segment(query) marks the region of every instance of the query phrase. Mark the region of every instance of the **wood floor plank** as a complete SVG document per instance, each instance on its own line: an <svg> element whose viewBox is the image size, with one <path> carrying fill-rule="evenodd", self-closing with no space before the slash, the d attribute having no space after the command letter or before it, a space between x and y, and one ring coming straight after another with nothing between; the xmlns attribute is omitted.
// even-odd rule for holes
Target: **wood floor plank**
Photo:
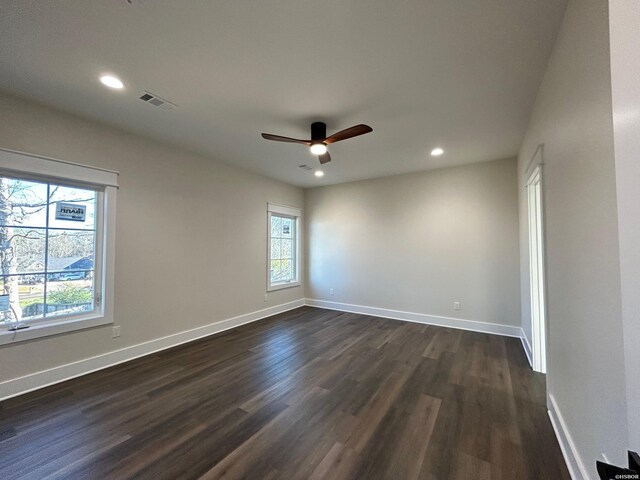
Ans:
<svg viewBox="0 0 640 480"><path fill-rule="evenodd" d="M491 464L464 453L459 453L456 459L454 480L495 480L496 477L492 476Z"/></svg>
<svg viewBox="0 0 640 480"><path fill-rule="evenodd" d="M306 307L287 312L0 403L0 479L235 479L422 480L503 479L570 479L546 412L544 377L531 371L517 339Z"/></svg>
<svg viewBox="0 0 640 480"><path fill-rule="evenodd" d="M359 467L355 474L355 478L372 478L378 476L382 478L393 478L413 480L418 478L421 470L426 450L427 450L439 411L441 400L420 393L409 412L402 409L394 408L389 411L375 435L368 444L368 448L360 458ZM394 449L388 449L389 444L395 445Z"/></svg>

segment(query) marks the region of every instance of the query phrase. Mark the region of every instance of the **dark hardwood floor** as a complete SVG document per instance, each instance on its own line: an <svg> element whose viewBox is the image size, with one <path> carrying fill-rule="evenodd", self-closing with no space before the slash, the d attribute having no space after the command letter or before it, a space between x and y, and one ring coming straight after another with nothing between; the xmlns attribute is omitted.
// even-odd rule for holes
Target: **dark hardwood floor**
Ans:
<svg viewBox="0 0 640 480"><path fill-rule="evenodd" d="M457 479L532 479L570 479L545 409L544 377L530 370L518 339L515 339L305 307L0 403L0 479L146 478L151 479L216 478L277 479Z"/></svg>

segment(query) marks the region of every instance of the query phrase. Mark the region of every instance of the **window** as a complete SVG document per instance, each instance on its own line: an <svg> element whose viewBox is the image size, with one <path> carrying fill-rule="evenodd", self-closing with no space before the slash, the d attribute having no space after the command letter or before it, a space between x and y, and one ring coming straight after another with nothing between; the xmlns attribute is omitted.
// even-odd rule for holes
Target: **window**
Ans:
<svg viewBox="0 0 640 480"><path fill-rule="evenodd" d="M99 196L96 190L81 188L0 176L0 292L9 308L0 310L0 322L7 323L44 319L51 316L69 315L93 311L100 301L100 278L95 278L96 250L96 221L95 214Z"/></svg>
<svg viewBox="0 0 640 480"><path fill-rule="evenodd" d="M291 287L300 285L299 276L299 221L301 213L299 209L272 204L268 204L268 238L269 242L268 249L268 291Z"/></svg>
<svg viewBox="0 0 640 480"><path fill-rule="evenodd" d="M115 190L112 185L91 185L85 179L92 176L92 168L0 150L0 344L111 322L113 259L113 212L106 206L114 206ZM101 172L93 178L98 181L104 176ZM58 173L55 177L41 173ZM109 300L105 306L104 300L108 294Z"/></svg>

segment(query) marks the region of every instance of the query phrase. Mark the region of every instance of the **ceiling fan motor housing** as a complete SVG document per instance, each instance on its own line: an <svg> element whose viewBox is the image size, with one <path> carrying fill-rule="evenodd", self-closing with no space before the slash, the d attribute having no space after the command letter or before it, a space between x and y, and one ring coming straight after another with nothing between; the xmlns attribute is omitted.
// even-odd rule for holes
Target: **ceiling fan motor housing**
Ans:
<svg viewBox="0 0 640 480"><path fill-rule="evenodd" d="M322 142L327 138L326 131L326 124L322 122L315 122L311 124L311 139L313 143Z"/></svg>

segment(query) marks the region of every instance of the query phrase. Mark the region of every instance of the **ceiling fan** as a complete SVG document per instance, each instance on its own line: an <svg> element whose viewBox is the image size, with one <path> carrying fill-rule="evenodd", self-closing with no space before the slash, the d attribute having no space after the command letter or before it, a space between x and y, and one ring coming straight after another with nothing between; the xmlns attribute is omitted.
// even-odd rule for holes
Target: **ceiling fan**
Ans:
<svg viewBox="0 0 640 480"><path fill-rule="evenodd" d="M297 143L305 145L309 147L312 154L317 155L321 165L331 161L330 155L327 149L327 145L368 133L374 130L367 125L361 124L346 129L327 137L326 132L326 124L322 122L315 122L311 124L311 140L304 140L270 134L262 133L262 137L268 140L292 143Z"/></svg>

